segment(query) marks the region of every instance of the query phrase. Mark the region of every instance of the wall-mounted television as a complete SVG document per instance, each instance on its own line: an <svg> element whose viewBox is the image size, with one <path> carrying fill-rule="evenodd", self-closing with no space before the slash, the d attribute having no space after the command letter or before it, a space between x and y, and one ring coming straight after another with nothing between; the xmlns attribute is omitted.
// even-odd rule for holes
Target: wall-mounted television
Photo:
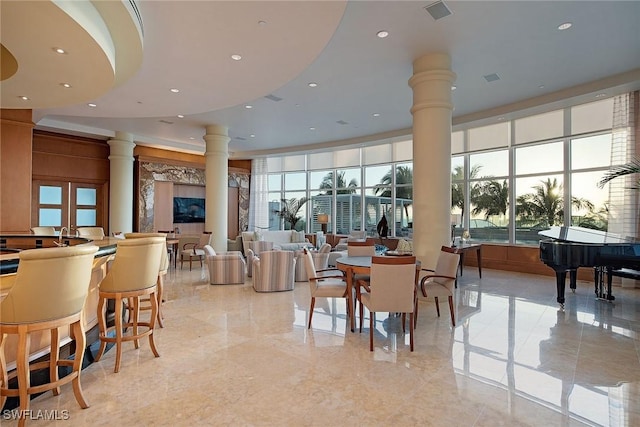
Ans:
<svg viewBox="0 0 640 427"><path fill-rule="evenodd" d="M205 198L174 197L173 202L173 223L205 223Z"/></svg>

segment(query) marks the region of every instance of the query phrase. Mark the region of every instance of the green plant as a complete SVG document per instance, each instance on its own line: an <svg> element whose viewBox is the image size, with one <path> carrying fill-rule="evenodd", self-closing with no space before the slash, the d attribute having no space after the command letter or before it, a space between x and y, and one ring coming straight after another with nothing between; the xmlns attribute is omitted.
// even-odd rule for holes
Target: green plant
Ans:
<svg viewBox="0 0 640 427"><path fill-rule="evenodd" d="M284 221L290 225L290 229L294 230L297 223L303 217L300 215L298 215L299 211L308 200L309 199L305 197L298 199L294 198L288 199L281 199L281 209L272 211L276 214L281 217Z"/></svg>
<svg viewBox="0 0 640 427"><path fill-rule="evenodd" d="M640 158L636 158L630 162L625 164L611 167L610 169L598 183L598 187L603 188L605 184L614 179L619 177L624 176L631 174L640 174ZM640 190L640 177L634 186L629 188L636 190Z"/></svg>

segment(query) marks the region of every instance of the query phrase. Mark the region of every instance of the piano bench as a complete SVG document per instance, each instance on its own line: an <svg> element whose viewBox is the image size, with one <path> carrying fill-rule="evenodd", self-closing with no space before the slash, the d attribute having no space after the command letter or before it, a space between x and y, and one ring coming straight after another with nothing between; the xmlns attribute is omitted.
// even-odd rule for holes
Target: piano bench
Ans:
<svg viewBox="0 0 640 427"><path fill-rule="evenodd" d="M622 268L620 269L612 270L611 273L612 277L613 276L632 279L640 280L640 270L635 270L626 268Z"/></svg>

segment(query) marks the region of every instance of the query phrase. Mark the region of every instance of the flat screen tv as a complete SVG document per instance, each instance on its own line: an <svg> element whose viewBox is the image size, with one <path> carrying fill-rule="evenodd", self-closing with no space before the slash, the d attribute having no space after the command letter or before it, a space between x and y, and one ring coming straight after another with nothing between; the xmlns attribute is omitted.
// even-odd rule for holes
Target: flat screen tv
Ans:
<svg viewBox="0 0 640 427"><path fill-rule="evenodd" d="M205 223L205 199L201 198L174 197L173 202L173 223Z"/></svg>

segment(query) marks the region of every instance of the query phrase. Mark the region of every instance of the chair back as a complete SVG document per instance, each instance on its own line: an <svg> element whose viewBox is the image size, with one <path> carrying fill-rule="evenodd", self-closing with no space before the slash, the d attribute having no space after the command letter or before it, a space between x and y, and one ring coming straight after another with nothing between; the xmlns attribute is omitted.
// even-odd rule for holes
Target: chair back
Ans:
<svg viewBox="0 0 640 427"><path fill-rule="evenodd" d="M203 232L200 237L197 247L201 249L205 247L204 246L213 244L212 243L212 238L213 236L211 232Z"/></svg>
<svg viewBox="0 0 640 427"><path fill-rule="evenodd" d="M373 240L367 240L363 241L347 241L347 248L348 256L375 256L375 248Z"/></svg>
<svg viewBox="0 0 640 427"><path fill-rule="evenodd" d="M443 247L439 255L434 274L437 275L456 277L459 265L460 256L450 251L452 248ZM455 284L455 280L439 277L433 277L433 281L442 285L449 289L449 291L453 291Z"/></svg>
<svg viewBox="0 0 640 427"><path fill-rule="evenodd" d="M416 258L412 256L395 257L375 256L372 259L370 274L370 302L372 311L382 311L408 313L414 312L414 300L416 281L417 277L416 272Z"/></svg>
<svg viewBox="0 0 640 427"><path fill-rule="evenodd" d="M77 227L78 236L94 240L100 240L104 239L105 235L103 227Z"/></svg>
<svg viewBox="0 0 640 427"><path fill-rule="evenodd" d="M166 242L165 237L146 237L125 239L118 242L114 261L104 280L100 284L100 291L113 292L124 292L145 289L156 285L160 268L161 254L165 252Z"/></svg>
<svg viewBox="0 0 640 427"><path fill-rule="evenodd" d="M322 245L318 251L320 253L330 253L331 251L331 245L327 243L326 243Z"/></svg>
<svg viewBox="0 0 640 427"><path fill-rule="evenodd" d="M98 250L97 246L88 244L56 248L48 248L25 250L19 253L19 263L14 285L4 300L0 304L0 323L28 323L58 319L79 313L83 308L88 293L95 255Z"/></svg>
<svg viewBox="0 0 640 427"><path fill-rule="evenodd" d="M169 266L168 251L166 241L166 233L161 232L155 233L135 232L137 233L125 233L125 238L128 239L142 238L155 237L161 237L165 239L164 244L164 250L162 251L160 263L160 272L165 272L168 270Z"/></svg>
<svg viewBox="0 0 640 427"><path fill-rule="evenodd" d="M36 227L32 227L31 230L32 231L34 235L51 236L55 236L56 235L56 231L54 227L44 226L38 226Z"/></svg>
<svg viewBox="0 0 640 427"><path fill-rule="evenodd" d="M315 266L312 253L305 248L303 251L303 259L308 280L312 286L317 286L311 279L318 277Z"/></svg>

